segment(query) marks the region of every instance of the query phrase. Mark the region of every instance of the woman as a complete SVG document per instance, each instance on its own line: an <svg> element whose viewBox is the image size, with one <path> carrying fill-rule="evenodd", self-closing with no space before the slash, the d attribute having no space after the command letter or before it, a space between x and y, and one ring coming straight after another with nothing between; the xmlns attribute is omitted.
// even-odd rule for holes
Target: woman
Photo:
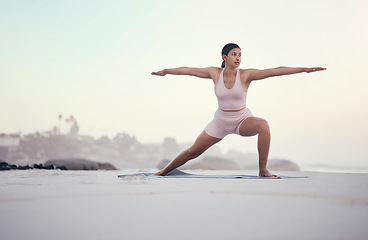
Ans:
<svg viewBox="0 0 368 240"><path fill-rule="evenodd" d="M246 106L246 98L248 89L252 81L264 79L269 77L306 72L308 73L318 71L325 70L325 68L318 67L310 68L298 67L300 68L288 67L280 67L262 70L254 69L238 69L241 62L241 49L237 44L229 43L223 47L222 52L223 62L221 68L216 67L200 68L193 68L183 67L171 69L166 69L156 72L152 72L152 75L165 76L166 74L181 75L188 75L203 78L212 79L215 86L215 93L218 100L219 107L215 114L214 119L209 123L190 148L186 150L179 155L162 170L154 174L163 176L182 165L188 161L199 156L210 147L223 139L226 135L235 133L241 136L253 136L258 134L259 176L266 177L277 177L267 170L267 164L270 145L270 130L267 121L261 118L254 117L250 111Z"/></svg>

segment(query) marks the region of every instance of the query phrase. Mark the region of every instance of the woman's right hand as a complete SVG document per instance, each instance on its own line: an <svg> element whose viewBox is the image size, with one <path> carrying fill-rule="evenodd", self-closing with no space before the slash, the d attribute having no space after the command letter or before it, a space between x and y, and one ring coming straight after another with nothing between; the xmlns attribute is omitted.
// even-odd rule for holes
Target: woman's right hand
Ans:
<svg viewBox="0 0 368 240"><path fill-rule="evenodd" d="M152 72L151 75L164 76L166 75L166 71L164 70L160 70L162 71Z"/></svg>
<svg viewBox="0 0 368 240"><path fill-rule="evenodd" d="M312 72L326 70L326 68L320 67L315 67L313 68L306 68L305 71L307 73L311 73Z"/></svg>

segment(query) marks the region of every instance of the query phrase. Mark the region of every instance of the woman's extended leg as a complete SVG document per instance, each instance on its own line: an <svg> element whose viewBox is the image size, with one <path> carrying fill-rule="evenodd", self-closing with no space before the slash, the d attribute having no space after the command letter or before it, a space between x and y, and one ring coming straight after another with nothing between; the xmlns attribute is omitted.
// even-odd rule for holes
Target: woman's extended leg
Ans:
<svg viewBox="0 0 368 240"><path fill-rule="evenodd" d="M210 147L220 141L221 139L213 137L209 135L204 131L198 136L198 137L192 146L188 149L184 151L180 154L162 170L156 173L155 175L163 176L175 169L186 163L186 162L199 156Z"/></svg>
<svg viewBox="0 0 368 240"><path fill-rule="evenodd" d="M258 134L258 141L259 165L259 176L270 177L274 177L278 176L270 173L267 169L267 164L270 145L270 130L267 121L261 118L255 117L250 117L245 119L239 128L239 132L241 136L253 136Z"/></svg>

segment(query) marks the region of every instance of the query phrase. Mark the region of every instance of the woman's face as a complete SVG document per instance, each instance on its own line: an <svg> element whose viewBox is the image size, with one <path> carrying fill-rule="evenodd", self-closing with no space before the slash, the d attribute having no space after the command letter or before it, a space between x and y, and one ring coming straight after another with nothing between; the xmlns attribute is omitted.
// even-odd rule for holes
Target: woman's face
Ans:
<svg viewBox="0 0 368 240"><path fill-rule="evenodd" d="M228 55L223 55L223 57L225 61L226 66L233 67L231 68L235 68L239 67L239 66L241 62L241 49L237 48L235 48L229 51Z"/></svg>

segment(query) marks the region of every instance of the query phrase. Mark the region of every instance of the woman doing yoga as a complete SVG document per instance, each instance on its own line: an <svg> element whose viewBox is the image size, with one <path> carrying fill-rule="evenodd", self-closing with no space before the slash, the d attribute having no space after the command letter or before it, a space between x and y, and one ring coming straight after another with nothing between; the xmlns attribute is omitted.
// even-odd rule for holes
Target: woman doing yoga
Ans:
<svg viewBox="0 0 368 240"><path fill-rule="evenodd" d="M310 68L304 67L279 67L262 70L254 69L238 69L241 62L241 48L236 44L230 43L223 46L222 53L223 62L221 67L195 68L183 67L170 69L166 69L156 72L152 72L152 75L165 76L166 74L179 75L188 75L208 79L212 79L215 86L215 94L218 100L218 108L214 115L214 119L205 127L204 131L200 134L191 147L180 154L162 170L154 174L162 176L186 163L186 162L199 156L209 148L223 139L226 135L234 133L246 137L258 135L259 172L259 176L266 177L276 177L267 170L267 164L270 145L270 130L267 121L258 117L254 117L246 105L246 98L248 89L252 81L261 80L269 77L300 73L304 72L308 73L318 71L325 70L325 68L319 67Z"/></svg>

